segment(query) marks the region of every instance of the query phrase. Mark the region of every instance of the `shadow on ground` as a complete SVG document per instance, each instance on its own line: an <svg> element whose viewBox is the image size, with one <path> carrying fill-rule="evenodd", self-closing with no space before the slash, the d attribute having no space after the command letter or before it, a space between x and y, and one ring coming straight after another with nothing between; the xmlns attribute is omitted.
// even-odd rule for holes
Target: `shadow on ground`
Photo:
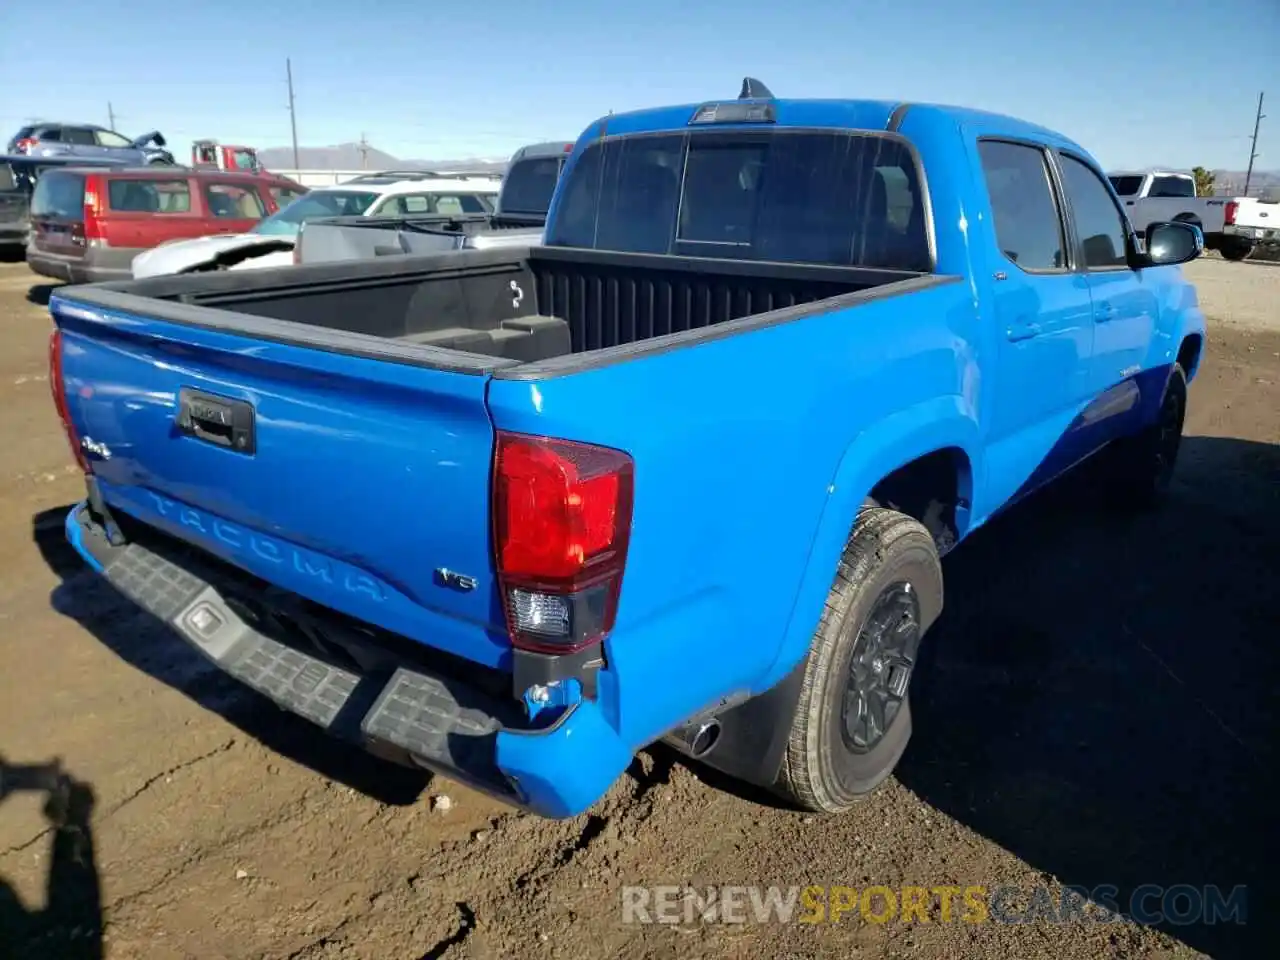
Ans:
<svg viewBox="0 0 1280 960"><path fill-rule="evenodd" d="M4 263L9 264L23 262L25 259L25 248L20 245L0 245L0 263Z"/></svg>
<svg viewBox="0 0 1280 960"><path fill-rule="evenodd" d="M1098 510L1097 491L1083 474L995 520L946 560L947 611L930 636L928 657L913 688L914 740L898 771L899 780L923 799L1055 879L1091 890L1111 884L1117 905L1214 957L1258 956L1275 920L1267 899L1275 800L1268 787L1275 764L1280 675L1276 630L1280 617L1280 445L1190 436L1184 440L1173 497L1158 513L1133 518ZM1246 924L1197 915L1218 890L1226 903L1245 884ZM1179 884L1189 885L1162 905L1169 915L1160 923L1161 893Z"/></svg>
<svg viewBox="0 0 1280 960"><path fill-rule="evenodd" d="M8 882L0 875L0 957L69 960L99 960L103 955L103 925L100 881L95 856L91 819L95 799L92 787L64 773L57 762L31 765L10 763L0 756L0 804L15 794L33 792L43 799L44 830L34 833L31 841L7 852L45 847L48 868L44 908L26 907Z"/></svg>
<svg viewBox="0 0 1280 960"><path fill-rule="evenodd" d="M226 676L159 621L117 592L108 581L92 572L65 539L62 525L71 504L43 512L33 519L32 536L47 564L63 581L53 592L51 603L59 613L74 619L122 659L220 715L271 750L308 767L330 780L342 783L389 805L413 804L430 780L429 774L396 766L325 734L306 721L275 706L271 701Z"/></svg>

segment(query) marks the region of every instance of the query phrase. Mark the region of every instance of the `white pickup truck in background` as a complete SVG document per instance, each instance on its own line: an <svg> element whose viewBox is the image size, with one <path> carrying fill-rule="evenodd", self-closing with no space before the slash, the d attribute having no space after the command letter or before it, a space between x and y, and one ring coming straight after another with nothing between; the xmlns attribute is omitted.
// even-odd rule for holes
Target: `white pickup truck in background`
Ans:
<svg viewBox="0 0 1280 960"><path fill-rule="evenodd" d="M1118 171L1109 173L1108 178L1122 202L1135 230L1144 235L1149 223L1164 221L1179 221L1193 223L1202 229L1207 249L1218 251L1227 260L1244 260L1258 243L1280 243L1280 202L1243 197L1197 196L1194 176L1189 174L1156 170L1141 172Z"/></svg>

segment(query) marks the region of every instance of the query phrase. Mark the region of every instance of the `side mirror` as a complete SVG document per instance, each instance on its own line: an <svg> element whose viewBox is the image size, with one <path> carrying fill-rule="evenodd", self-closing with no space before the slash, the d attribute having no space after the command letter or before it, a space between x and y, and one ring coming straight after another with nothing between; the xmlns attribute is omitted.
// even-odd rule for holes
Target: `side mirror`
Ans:
<svg viewBox="0 0 1280 960"><path fill-rule="evenodd" d="M1201 228L1193 224L1182 222L1160 222L1151 224L1146 231L1145 253L1142 258L1142 266L1153 266L1181 264L1199 257L1204 249L1204 237Z"/></svg>

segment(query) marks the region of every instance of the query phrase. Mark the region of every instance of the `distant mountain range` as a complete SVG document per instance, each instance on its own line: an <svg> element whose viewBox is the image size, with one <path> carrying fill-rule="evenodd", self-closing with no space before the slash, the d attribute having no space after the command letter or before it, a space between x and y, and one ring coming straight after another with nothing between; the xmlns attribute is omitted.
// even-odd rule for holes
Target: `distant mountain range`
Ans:
<svg viewBox="0 0 1280 960"><path fill-rule="evenodd" d="M1253 170L1249 180L1249 195L1255 197L1264 197L1270 199L1280 199L1280 170L1265 171ZM1242 195L1245 181L1245 171L1214 170L1215 179L1214 183L1215 194L1225 196Z"/></svg>
<svg viewBox="0 0 1280 960"><path fill-rule="evenodd" d="M471 158L455 160L440 160L400 159L369 145L362 156L359 143L345 143L326 147L299 147L297 165L295 165L292 147L271 147L259 151L259 157L266 169L341 170L427 170L464 168L473 170L503 172L507 164L507 158Z"/></svg>
<svg viewBox="0 0 1280 960"><path fill-rule="evenodd" d="M428 170L464 168L468 169L501 172L506 168L508 158L471 158L451 160L400 159L369 145L363 155L359 143L345 143L326 147L299 147L297 168L305 170ZM1280 170L1260 171L1254 170L1250 179L1250 195L1280 198ZM1215 173L1215 191L1220 195L1238 195L1242 193L1245 179L1245 171L1217 169ZM296 168L291 147L273 147L259 151L259 156L266 168L286 170ZM1178 169L1167 167L1151 167L1150 169Z"/></svg>

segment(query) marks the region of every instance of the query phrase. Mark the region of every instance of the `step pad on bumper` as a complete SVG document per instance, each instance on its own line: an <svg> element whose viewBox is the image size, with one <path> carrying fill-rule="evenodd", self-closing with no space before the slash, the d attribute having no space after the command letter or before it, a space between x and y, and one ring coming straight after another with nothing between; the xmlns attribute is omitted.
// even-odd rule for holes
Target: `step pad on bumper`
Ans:
<svg viewBox="0 0 1280 960"><path fill-rule="evenodd" d="M506 723L519 724L518 705L499 701L466 684L400 667L390 677L361 674L262 633L246 621L201 574L201 562L182 557L183 567L137 542L120 547L111 546L83 509L67 525L77 546L101 564L103 574L118 591L164 622L225 672L291 712L300 715L333 734L363 745L388 744L407 754L409 760L509 798L514 790L495 764L496 735Z"/></svg>

